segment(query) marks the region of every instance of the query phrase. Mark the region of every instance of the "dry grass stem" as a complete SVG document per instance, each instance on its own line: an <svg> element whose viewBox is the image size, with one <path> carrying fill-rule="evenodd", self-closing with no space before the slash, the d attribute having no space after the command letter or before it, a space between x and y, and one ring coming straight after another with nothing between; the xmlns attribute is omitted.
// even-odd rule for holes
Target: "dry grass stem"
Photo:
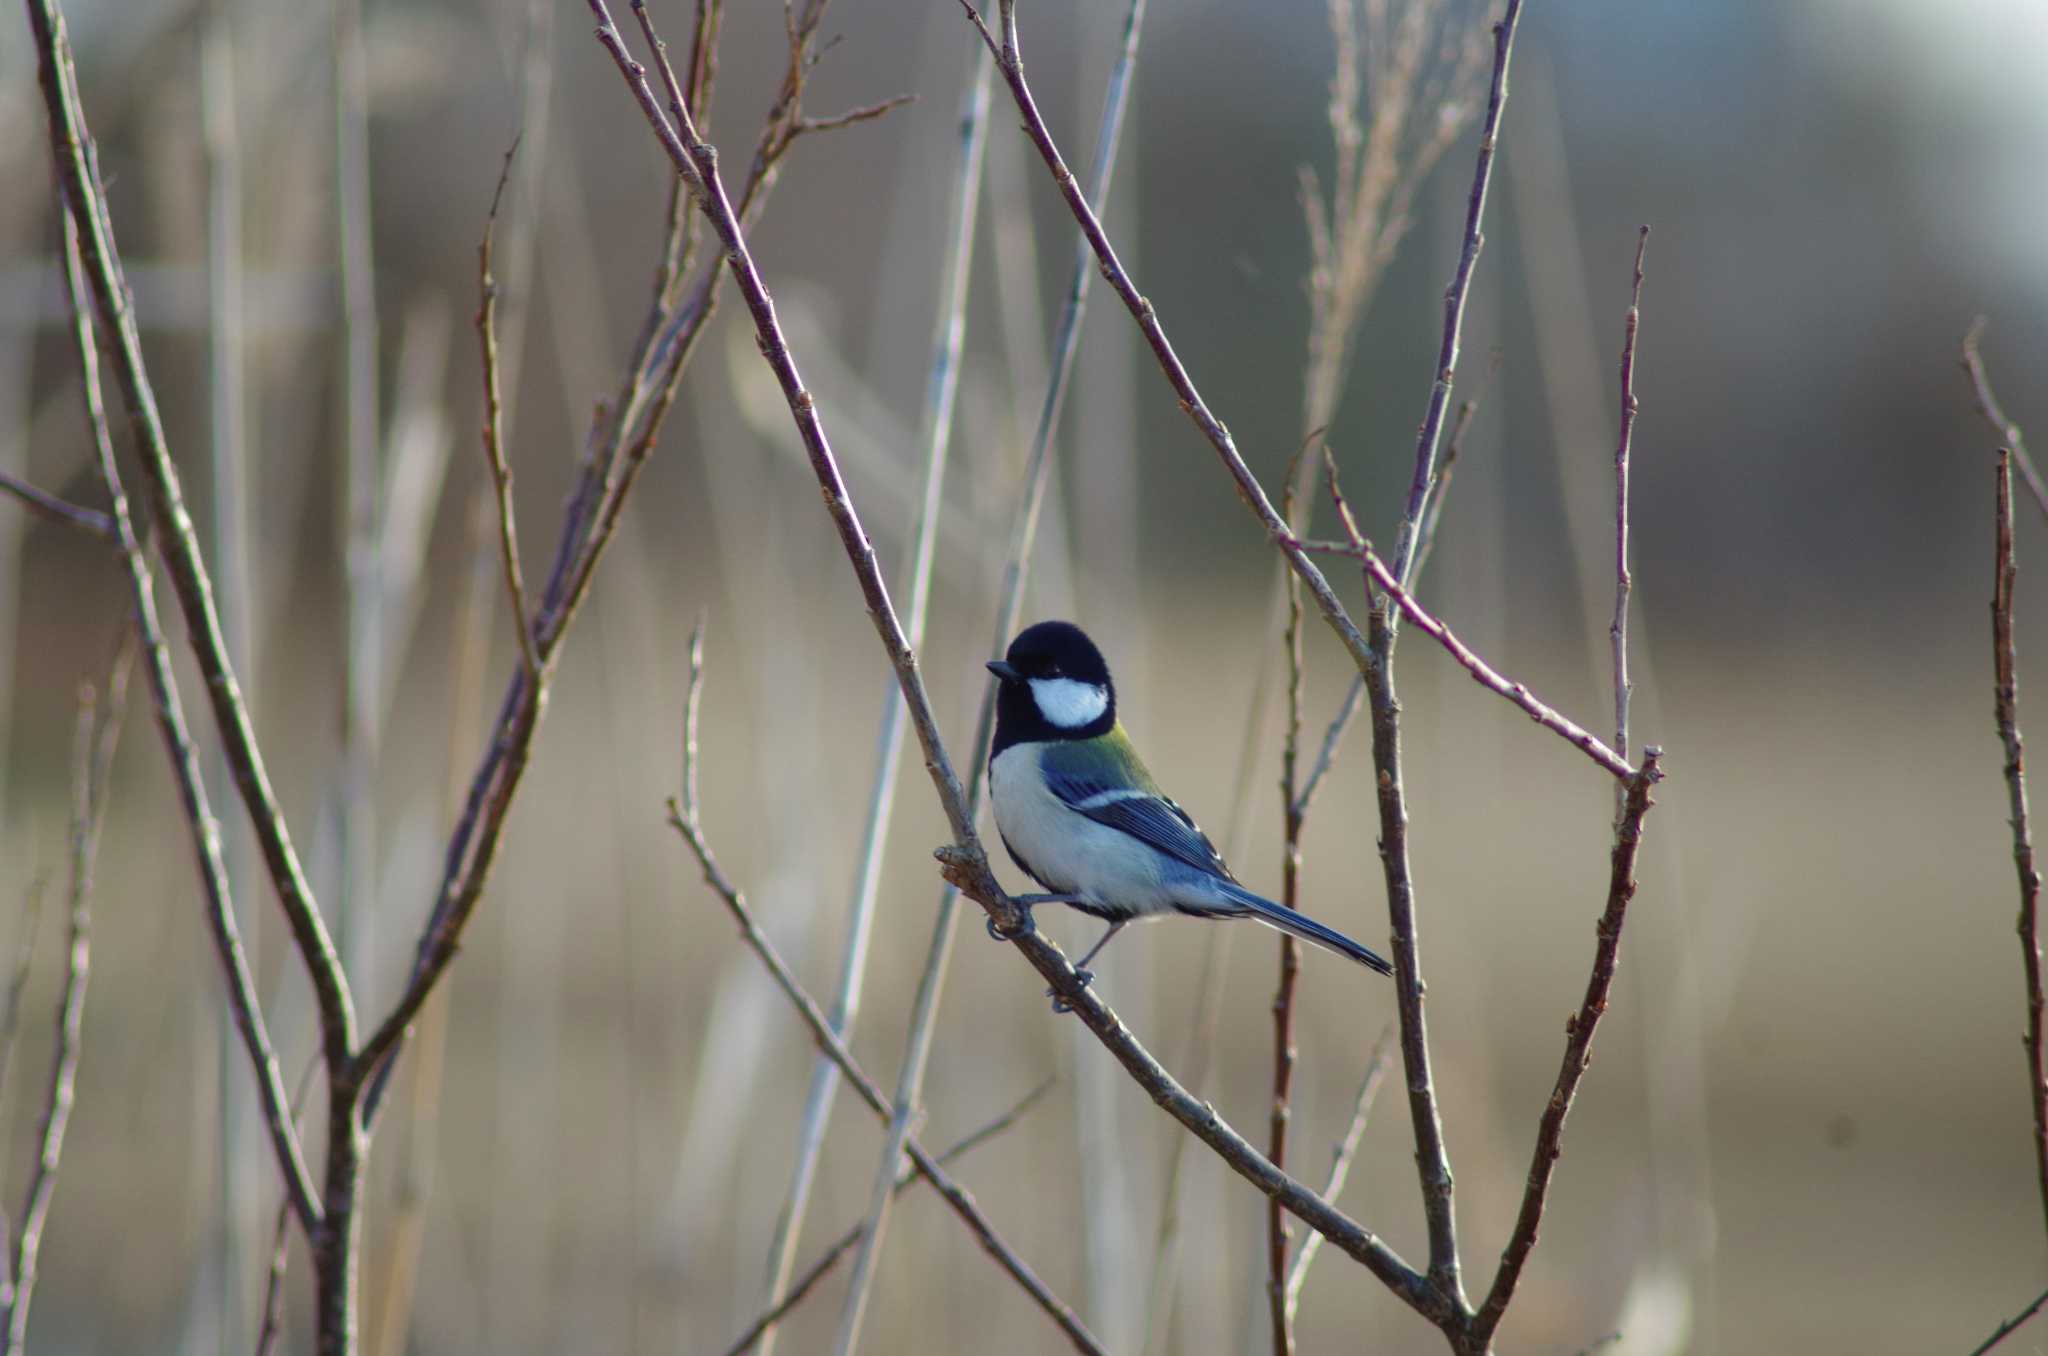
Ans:
<svg viewBox="0 0 2048 1356"><path fill-rule="evenodd" d="M1343 1135L1333 1152L1332 1165L1322 1193L1325 1199L1334 1202L1340 1198L1355 1160L1374 1104L1390 1067L1396 1045L1394 1029L1389 1027L1382 1031L1374 1046ZM1313 1263L1322 1250L1323 1235L1312 1232L1296 1252L1286 1276L1284 1294L1290 1325L1297 1313L1301 1295Z"/></svg>
<svg viewBox="0 0 2048 1356"><path fill-rule="evenodd" d="M984 60L966 89L959 121L959 165L954 177L947 248L926 393L921 487L909 561L906 630L911 646L921 646L930 597L965 337L965 320L985 154L992 71ZM887 836L893 815L906 716L902 695L892 681L884 697L877 761L854 881L847 933L833 1009L834 1029L850 1041L860 1011ZM839 1081L837 1066L822 1055L815 1065L798 1136L797 1162L770 1254L768 1307L774 1309L786 1292ZM863 1308L884 1228L901 1147L891 1135L877 1173L888 1173L888 1182L876 1181L847 1300L849 1314ZM773 1319L759 1341L763 1356L774 1349ZM898 1088L897 1105L912 1105L919 1099Z"/></svg>
<svg viewBox="0 0 2048 1356"><path fill-rule="evenodd" d="M763 1350L763 1341L774 1324L780 1324L866 1235L866 1225L863 1221L843 1232L805 1272L791 1280L777 1304L755 1319L727 1351L727 1356L739 1356ZM946 1165L1013 1126L1055 1083L1050 1078L1033 1089L999 1117L971 1133L939 1155L939 1164ZM898 1174L892 1188L898 1195L923 1177L913 1164Z"/></svg>
<svg viewBox="0 0 2048 1356"><path fill-rule="evenodd" d="M2007 416L1992 387L1980 351L1981 336L1987 327L1987 319L1980 315L1968 329L1962 342L1960 363L1970 383L1974 400L1981 415L1997 437L2010 451L2028 488L2044 515L2048 517L2048 483L2044 483L2029 454L2019 425Z"/></svg>

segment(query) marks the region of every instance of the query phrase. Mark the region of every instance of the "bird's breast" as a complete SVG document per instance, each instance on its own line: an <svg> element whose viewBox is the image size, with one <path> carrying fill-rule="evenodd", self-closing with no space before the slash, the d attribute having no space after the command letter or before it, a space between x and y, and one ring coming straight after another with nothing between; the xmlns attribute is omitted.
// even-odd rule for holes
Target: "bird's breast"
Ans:
<svg viewBox="0 0 2048 1356"><path fill-rule="evenodd" d="M991 763L989 781L991 807L1006 844L1025 869L1051 892L1085 895L1096 907L1087 910L1109 917L1125 917L1159 911L1174 906L1163 879L1161 854L1126 833L1090 819L1065 804L1048 787L1039 766L1044 744L1019 744L1005 750Z"/></svg>

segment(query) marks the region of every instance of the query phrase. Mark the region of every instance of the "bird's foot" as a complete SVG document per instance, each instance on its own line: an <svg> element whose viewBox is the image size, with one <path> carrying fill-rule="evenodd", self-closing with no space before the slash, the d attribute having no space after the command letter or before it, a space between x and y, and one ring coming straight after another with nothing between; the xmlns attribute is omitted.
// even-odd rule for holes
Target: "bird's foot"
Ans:
<svg viewBox="0 0 2048 1356"><path fill-rule="evenodd" d="M1056 1014L1066 1014L1073 1010L1072 1005L1059 996L1056 990L1047 987L1045 994L1052 999L1052 1011ZM1083 990L1089 987L1095 977L1094 972L1084 969L1080 969L1075 972Z"/></svg>
<svg viewBox="0 0 2048 1356"><path fill-rule="evenodd" d="M993 916L985 917L985 929L991 938L1000 942L1009 942L1020 936L1035 931L1035 924L1029 903L1021 899L1012 898L1020 906L1019 911L1022 921L1014 930L1006 931L999 927Z"/></svg>

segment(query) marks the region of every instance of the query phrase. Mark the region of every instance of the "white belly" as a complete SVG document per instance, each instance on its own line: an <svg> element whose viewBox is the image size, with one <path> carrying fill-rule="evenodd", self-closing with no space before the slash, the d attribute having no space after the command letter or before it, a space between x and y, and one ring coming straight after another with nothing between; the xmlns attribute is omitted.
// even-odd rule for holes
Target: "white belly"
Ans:
<svg viewBox="0 0 2048 1356"><path fill-rule="evenodd" d="M992 762L989 781L991 806L1004 840L1051 892L1084 896L1107 916L1133 916L1171 909L1174 901L1162 874L1162 858L1155 851L1119 830L1095 822L1066 807L1046 786L1038 768L1042 745L1013 745Z"/></svg>

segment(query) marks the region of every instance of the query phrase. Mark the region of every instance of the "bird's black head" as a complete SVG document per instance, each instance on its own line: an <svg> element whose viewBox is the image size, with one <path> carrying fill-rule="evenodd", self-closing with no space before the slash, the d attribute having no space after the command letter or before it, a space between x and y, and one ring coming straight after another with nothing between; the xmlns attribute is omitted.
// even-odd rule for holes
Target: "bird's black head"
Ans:
<svg viewBox="0 0 2048 1356"><path fill-rule="evenodd" d="M1093 738L1109 731L1116 723L1115 689L1100 650L1079 627L1064 621L1044 621L1025 629L1012 642L1004 659L987 665L1000 681L997 726L990 757L1019 742Z"/></svg>

